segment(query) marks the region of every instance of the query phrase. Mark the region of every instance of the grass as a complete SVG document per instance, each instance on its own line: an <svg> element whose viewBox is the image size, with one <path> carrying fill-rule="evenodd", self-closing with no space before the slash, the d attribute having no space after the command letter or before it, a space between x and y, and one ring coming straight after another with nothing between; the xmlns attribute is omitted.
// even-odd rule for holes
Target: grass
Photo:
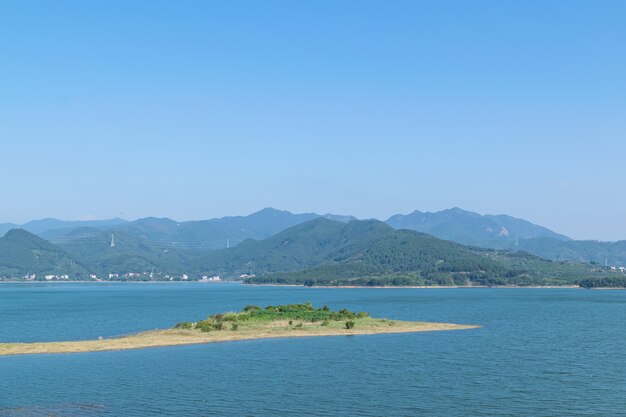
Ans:
<svg viewBox="0 0 626 417"><path fill-rule="evenodd" d="M0 355L93 352L208 343L255 339L322 336L357 335L452 330L476 328L480 326L461 325L444 323L413 322L371 318L362 314L357 314L342 310L335 312L325 309L314 309L309 303L286 306L271 306L264 309L245 309L241 312L216 315L195 323L185 322L172 329L150 331L117 338L81 341L21 343L0 343Z"/></svg>

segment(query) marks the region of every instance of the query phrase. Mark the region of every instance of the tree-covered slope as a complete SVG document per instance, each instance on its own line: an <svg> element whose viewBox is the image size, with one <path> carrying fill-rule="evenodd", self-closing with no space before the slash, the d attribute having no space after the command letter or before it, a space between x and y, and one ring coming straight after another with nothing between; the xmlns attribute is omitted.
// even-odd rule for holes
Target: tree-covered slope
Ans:
<svg viewBox="0 0 626 417"><path fill-rule="evenodd" d="M75 230L67 241L58 245L97 275L103 277L109 274L118 274L152 272L159 274L181 274L187 269L186 262L189 258L186 252L173 248L169 245L139 238L120 232L113 235L110 233L87 228Z"/></svg>
<svg viewBox="0 0 626 417"><path fill-rule="evenodd" d="M314 221L286 231L276 236L269 248L266 242L249 242L247 246L242 245L233 265L244 264L255 266L256 277L249 281L253 283L287 283L317 285L517 285L574 284L585 277L606 274L603 269L589 265L573 263L547 261L529 254L490 250L464 246L410 230L395 230L377 221L355 221L345 225ZM308 238L304 241L294 240L306 229ZM316 254L313 260L307 256L311 253ZM286 253L284 248L290 246L290 250Z"/></svg>
<svg viewBox="0 0 626 417"><path fill-rule="evenodd" d="M66 245L84 243L84 236L100 235L104 246L110 241L112 235L116 235L120 244L149 246L178 251L201 251L231 248L248 239L263 240L289 228L317 218L324 218L346 223L356 219L352 216L322 215L311 213L296 214L271 208L267 208L247 216L234 216L205 220L179 222L171 219L150 217L129 222L119 219L96 221L63 221L55 219L45 219L33 221L20 226L8 223L0 224L0 235L12 228L23 228L55 244ZM432 213L416 211L410 214L392 216L385 222L397 229L407 229L423 232L445 240L486 248L522 250L548 260L591 262L617 267L626 265L626 242L575 241L548 229L523 220L504 215L482 215L456 208ZM154 266L161 263L150 261Z"/></svg>
<svg viewBox="0 0 626 417"><path fill-rule="evenodd" d="M410 229L430 234L439 238L464 244L487 248L522 250L547 260L589 262L614 266L626 266L626 241L611 242L572 240L565 236L524 220L504 215L482 215L456 208L431 213L416 211L407 215L394 215L385 222L397 229Z"/></svg>
<svg viewBox="0 0 626 417"><path fill-rule="evenodd" d="M344 223L318 218L292 227L264 240L247 240L236 247L222 250L181 250L166 244L117 231L112 238L111 233L88 228L75 230L67 242L55 245L23 230L13 230L0 240L0 278L15 278L30 274L69 275L71 279L83 279L94 273L107 280L109 274L127 275L125 279L167 279L188 274L189 279L197 279L204 275L220 274L225 278L237 278L240 274L257 275L248 282L261 283L286 283L316 285L552 285L575 284L585 279L597 280L619 276L620 272L614 272L602 266L572 262L555 262L541 259L528 253L484 249L466 246L410 230L396 230L382 222L374 220Z"/></svg>
<svg viewBox="0 0 626 417"><path fill-rule="evenodd" d="M236 247L226 250L208 252L199 257L194 266L195 270L227 274L247 273L260 274L281 271L295 271L316 266L353 252L357 248L365 247L378 237L392 229L380 221L355 221L348 223L342 223L323 218L318 218L293 227L262 241L246 240Z"/></svg>
<svg viewBox="0 0 626 417"><path fill-rule="evenodd" d="M42 274L59 275L68 275L72 277L87 277L88 269L73 259L71 255L60 248L22 229L12 229L6 233L4 237L0 238L0 277L7 278L15 278L22 277L27 274L36 274L39 278Z"/></svg>

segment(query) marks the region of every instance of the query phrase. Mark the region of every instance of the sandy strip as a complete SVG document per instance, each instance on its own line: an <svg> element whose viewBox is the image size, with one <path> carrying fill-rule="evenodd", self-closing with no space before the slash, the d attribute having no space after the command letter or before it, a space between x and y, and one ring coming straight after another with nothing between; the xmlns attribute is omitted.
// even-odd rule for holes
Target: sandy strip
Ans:
<svg viewBox="0 0 626 417"><path fill-rule="evenodd" d="M371 323L361 326L357 325L351 330L340 327L341 323L323 327L318 325L307 324L301 328L288 327L268 326L253 329L212 331L207 333L196 330L182 330L174 329L150 331L133 335L116 338L96 340L56 342L12 343L0 343L0 356L9 355L48 354L88 352L109 351L210 343L256 339L327 336L361 335L456 330L477 328L481 326L438 323L396 321L372 319Z"/></svg>

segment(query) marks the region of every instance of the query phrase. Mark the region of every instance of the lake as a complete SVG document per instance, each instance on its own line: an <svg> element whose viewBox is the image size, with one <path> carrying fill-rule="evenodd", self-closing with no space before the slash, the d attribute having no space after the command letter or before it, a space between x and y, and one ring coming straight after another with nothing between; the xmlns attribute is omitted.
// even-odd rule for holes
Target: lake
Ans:
<svg viewBox="0 0 626 417"><path fill-rule="evenodd" d="M626 291L592 291L576 289L342 289L291 287L254 287L228 283L126 284L64 284L0 284L0 342L17 342L92 339L173 326L176 322L201 319L215 312L241 309L246 304L270 305L311 301L316 305L370 312L372 316L403 320L433 321L483 325L480 329L446 332L258 340L116 352L0 357L0 416L145 416L154 415L199 416L216 415L253 416L469 416L605 416L626 415Z"/></svg>

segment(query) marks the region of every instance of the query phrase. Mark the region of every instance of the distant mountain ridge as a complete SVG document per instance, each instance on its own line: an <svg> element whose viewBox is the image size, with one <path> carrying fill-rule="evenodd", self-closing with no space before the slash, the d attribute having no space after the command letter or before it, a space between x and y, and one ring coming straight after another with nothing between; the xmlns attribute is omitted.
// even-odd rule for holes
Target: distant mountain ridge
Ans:
<svg viewBox="0 0 626 417"><path fill-rule="evenodd" d="M89 248L105 247L113 238L129 247L146 247L181 251L194 250L198 251L222 249L236 246L247 239L263 240L294 226L318 218L325 218L346 223L357 219L353 216L308 213L294 214L288 211L267 208L246 216L230 216L215 219L179 222L171 219L150 217L129 222L122 219L114 219L98 221L62 221L54 219L46 219L29 222L22 226L11 224L0 224L0 235L13 228L22 227L56 244L76 250L80 244L90 244L80 250L82 255L89 257ZM566 236L524 220L505 215L482 215L456 207L432 213L417 211L392 216L385 222L396 229L407 229L429 234L442 239L484 248L523 250L548 260L572 260L620 266L626 265L626 243L616 242L575 241ZM154 254L149 250L146 254L149 258Z"/></svg>
<svg viewBox="0 0 626 417"><path fill-rule="evenodd" d="M538 238L550 238L562 241L570 241L570 238L524 220L505 215L482 215L472 212L463 210L456 207L434 213L415 211L407 215L395 215L385 221L396 229L408 229L430 234L441 239L449 240L468 245L498 248L510 247L520 240Z"/></svg>
<svg viewBox="0 0 626 417"><path fill-rule="evenodd" d="M588 264L546 261L522 252L497 251L470 247L406 229L397 230L378 220L356 220L344 223L319 217L291 227L264 240L247 239L236 247L219 250L184 250L160 247L149 240L134 240L119 232L120 241L107 242L108 233L101 231L60 247L22 229L11 229L0 241L0 279L21 278L43 280L93 279L108 280L192 280L217 274L230 279L242 276L253 283L287 283L311 285L552 285L575 284L586 278L592 278L596 281L619 274L602 267Z"/></svg>
<svg viewBox="0 0 626 417"><path fill-rule="evenodd" d="M306 213L298 214L272 208L266 208L246 216L230 216L213 219L181 222L166 218L147 217L130 222L119 218L96 221L63 221L55 219L45 219L32 221L20 226L8 223L0 225L0 235L10 229L20 227L44 238L61 243L80 229L86 232L91 229L123 232L140 238L157 241L166 241L184 247L196 246L201 249L212 248L225 248L229 242L233 247L246 239L264 239L295 225L320 217L347 223L358 218L348 215ZM482 215L455 207L434 213L415 211L407 215L399 214L390 217L385 222L395 228L413 230L460 243L485 247L509 247L520 240L536 238L551 238L568 242L570 238L524 220L504 215Z"/></svg>
<svg viewBox="0 0 626 417"><path fill-rule="evenodd" d="M626 240L614 242L606 242L586 240L578 240L562 241L550 238L537 238L523 240L511 249L522 250L535 254L545 259L558 261L565 260L570 260L584 262L592 262L602 265L622 267L626 265Z"/></svg>
<svg viewBox="0 0 626 417"><path fill-rule="evenodd" d="M120 238L124 238L151 242L163 246L185 250L196 250L219 249L235 246L247 239L254 239L261 240L272 236L281 231L298 224L321 217L344 222L355 220L355 217L331 214L322 215L311 213L293 214L287 211L270 208L266 208L246 216L230 216L206 220L188 221L179 222L168 218L148 217L129 222L121 222L105 227L94 227L87 224L78 224L79 227L61 228L37 233L42 237L55 243L66 244L75 243L84 238L89 238L93 240L93 235L99 235L98 231L104 231L109 234L108 240L113 235L120 234Z"/></svg>
<svg viewBox="0 0 626 417"><path fill-rule="evenodd" d="M398 285L559 285L575 283L589 276L604 277L605 269L586 264L573 264L543 260L529 254L489 250L466 246L414 231L404 229L397 230L378 220L359 220L341 224L321 217L290 228L262 241L248 240L233 249L213 251L205 254L189 265L196 271L210 271L215 274L254 276L246 280L251 283L301 284L310 285Z"/></svg>
<svg viewBox="0 0 626 417"><path fill-rule="evenodd" d="M127 223L126 220L119 218L104 220L67 221L51 218L45 218L47 219L34 220L21 225L10 223L4 223L0 224L0 236L12 229L20 228L35 234L40 235L46 232L61 230L70 230L74 228L84 227L99 228L106 228L125 223Z"/></svg>

